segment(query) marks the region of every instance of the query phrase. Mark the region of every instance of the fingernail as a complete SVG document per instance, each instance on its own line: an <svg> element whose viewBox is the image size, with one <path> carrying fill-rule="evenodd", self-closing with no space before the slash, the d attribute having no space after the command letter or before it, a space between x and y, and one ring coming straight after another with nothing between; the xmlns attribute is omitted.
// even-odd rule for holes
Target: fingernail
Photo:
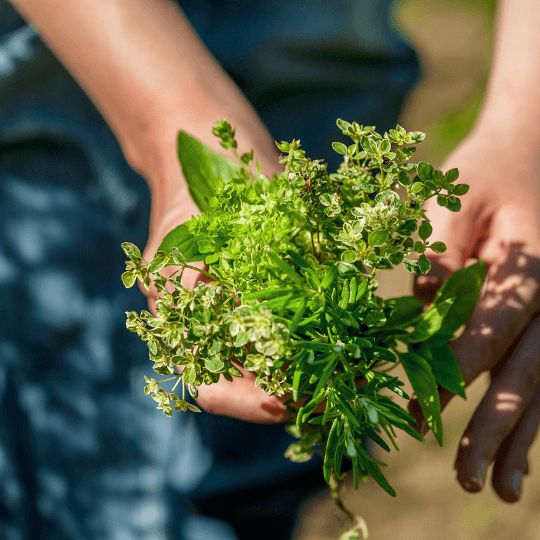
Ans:
<svg viewBox="0 0 540 540"><path fill-rule="evenodd" d="M488 466L488 462L485 458L479 462L477 470L476 475L471 477L467 480L463 484L465 488L469 491L473 492L480 491L483 487L485 480Z"/></svg>
<svg viewBox="0 0 540 540"><path fill-rule="evenodd" d="M484 485L488 467L489 463L486 459L482 459L478 464L477 475L478 484L480 488L481 490L483 486Z"/></svg>
<svg viewBox="0 0 540 540"><path fill-rule="evenodd" d="M511 484L512 490L516 498L516 500L520 498L521 492L522 481L523 473L519 470L514 472L512 476L512 480Z"/></svg>

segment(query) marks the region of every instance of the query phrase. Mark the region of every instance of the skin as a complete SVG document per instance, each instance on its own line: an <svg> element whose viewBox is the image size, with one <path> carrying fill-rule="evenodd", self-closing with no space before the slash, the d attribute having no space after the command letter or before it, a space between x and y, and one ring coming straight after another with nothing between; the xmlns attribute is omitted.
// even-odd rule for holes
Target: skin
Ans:
<svg viewBox="0 0 540 540"><path fill-rule="evenodd" d="M442 255L431 254L435 269L431 276L417 279L415 292L428 303L446 273L460 268L471 258L484 259L488 266L488 278L483 295L464 334L452 345L468 385L486 370L491 373L491 385L472 417L461 439L455 464L458 482L469 492L480 491L485 483L488 467L493 463L492 484L499 497L506 502L515 502L520 498L522 477L528 473L527 453L537 431L540 418L540 292L540 109L538 105L540 98L540 11L535 0L502 0L499 5L496 48L486 97L481 114L472 132L444 162L441 169L460 168L460 181L470 184L470 192L462 198L462 209L458 215L439 211L436 204L429 206L427 213L433 224L433 237L446 243L448 250ZM412 402L410 408L418 420L423 419L417 402ZM441 401L445 407L453 396L447 392L441 392Z"/></svg>
<svg viewBox="0 0 540 540"><path fill-rule="evenodd" d="M540 206L538 152L540 137L540 11L536 0L501 0L494 63L483 111L473 131L442 165L443 170L459 167L461 181L472 185L458 216L430 205L427 213L433 224L433 237L446 243L449 251L439 256L432 254L435 269L429 277L417 280L416 293L428 302L446 275L476 256L488 262L489 278L485 293L463 336L453 346L468 384L484 371L490 371L493 383L472 418L459 447L456 466L458 480L467 491L481 490L489 464L494 463L492 481L497 494L508 503L520 499L521 475L528 473L527 453L540 421L540 350L540 323L535 316L539 308L540 254ZM268 132L250 104L203 45L178 7L168 0L11 0L16 9L32 24L97 106L117 137L128 163L148 181L152 198L150 235L144 255L149 260L167 232L199 211L189 196L176 156L176 134L181 128L218 151L223 151L210 130L215 121L225 117L236 128L240 154L253 148L267 176L277 171L277 151ZM200 388L198 402L206 411L264 423L279 423L288 417L281 400L254 387L255 374L244 371L244 378ZM201 276L194 272L185 275L185 285L192 287ZM413 401L410 410L422 421L418 404ZM445 406L453 396L443 392L441 401ZM156 291L149 291L149 302L152 307Z"/></svg>

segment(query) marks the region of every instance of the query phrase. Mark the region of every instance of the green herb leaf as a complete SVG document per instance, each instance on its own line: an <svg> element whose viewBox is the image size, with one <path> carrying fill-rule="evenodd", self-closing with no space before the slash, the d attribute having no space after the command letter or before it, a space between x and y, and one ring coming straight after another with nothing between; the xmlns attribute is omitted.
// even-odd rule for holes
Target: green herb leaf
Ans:
<svg viewBox="0 0 540 540"><path fill-rule="evenodd" d="M177 144L178 155L184 177L186 181L191 196L201 211L206 212L209 208L207 200L212 197L212 191L220 181L229 182L236 178L240 178L242 169L220 154L214 151L196 139L181 130L178 135Z"/></svg>
<svg viewBox="0 0 540 540"><path fill-rule="evenodd" d="M439 290L434 299L432 305L440 305L451 299L451 307L444 318L444 322L440 328L441 332L452 334L465 324L471 315L478 301L486 273L486 264L483 260L478 262L468 267L462 268L451 274ZM459 299L459 301L454 302L455 299Z"/></svg>
<svg viewBox="0 0 540 540"><path fill-rule="evenodd" d="M389 237L389 230L376 230L370 234L368 238L368 242L369 246L375 247L384 245L387 241Z"/></svg>
<svg viewBox="0 0 540 540"><path fill-rule="evenodd" d="M203 260L205 256L199 249L198 240L198 236L193 234L189 231L188 226L184 223L174 229L166 235L159 247L158 250L167 253L171 252L172 248L176 247L182 254L185 258L187 262L191 262Z"/></svg>
<svg viewBox="0 0 540 540"><path fill-rule="evenodd" d="M435 348L431 348L424 342L419 350L415 351L427 360L438 384L449 391L466 399L465 388L465 382L462 375L456 358L451 348L446 344ZM424 348L427 348L427 355Z"/></svg>
<svg viewBox="0 0 540 540"><path fill-rule="evenodd" d="M401 326L405 327L410 325L413 321L421 315L424 307L423 301L413 296L405 296L385 300L384 307L393 310L387 320L387 327L397 326Z"/></svg>
<svg viewBox="0 0 540 540"><path fill-rule="evenodd" d="M398 354L418 400L425 418L428 424L435 436L440 446L442 446L443 438L443 432L440 403L437 383L433 373L427 361L416 353L412 352Z"/></svg>

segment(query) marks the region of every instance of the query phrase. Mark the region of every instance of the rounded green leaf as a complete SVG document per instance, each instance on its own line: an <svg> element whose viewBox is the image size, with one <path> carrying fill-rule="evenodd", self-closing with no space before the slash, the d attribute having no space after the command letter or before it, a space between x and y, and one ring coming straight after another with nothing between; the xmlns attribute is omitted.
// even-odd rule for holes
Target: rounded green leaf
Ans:
<svg viewBox="0 0 540 540"><path fill-rule="evenodd" d="M427 274L429 271L431 267L431 263L430 262L425 255L426 254L421 254L418 260L419 269L423 274Z"/></svg>
<svg viewBox="0 0 540 540"><path fill-rule="evenodd" d="M433 166L425 162L420 162L418 165L418 176L419 176L421 180L425 181L432 180L434 175L435 170L434 170Z"/></svg>
<svg viewBox="0 0 540 540"><path fill-rule="evenodd" d="M369 246L374 247L381 246L385 244L389 237L389 231L382 229L383 230L378 230L371 233L368 238L368 242Z"/></svg>
<svg viewBox="0 0 540 540"><path fill-rule="evenodd" d="M204 364L207 369L211 372L215 373L219 372L223 369L224 365L224 363L219 357L215 356L210 356L204 360Z"/></svg>
<svg viewBox="0 0 540 540"><path fill-rule="evenodd" d="M327 193L325 193L320 196L320 201L322 205L327 207L331 206L332 203L330 195Z"/></svg>
<svg viewBox="0 0 540 540"><path fill-rule="evenodd" d="M194 382L196 378L196 370L194 365L190 364L185 367L183 373L183 379L185 383L189 384Z"/></svg>
<svg viewBox="0 0 540 540"><path fill-rule="evenodd" d="M136 280L136 273L132 270L130 271L124 272L122 275L122 281L125 287L129 288L133 286Z"/></svg>
<svg viewBox="0 0 540 540"><path fill-rule="evenodd" d="M443 253L445 252L447 248L445 244L444 243L439 241L429 245L429 248L436 253Z"/></svg>
<svg viewBox="0 0 540 540"><path fill-rule="evenodd" d="M444 177L445 179L446 180L451 183L455 181L459 176L459 172L457 168L455 168L448 171L447 172Z"/></svg>
<svg viewBox="0 0 540 540"><path fill-rule="evenodd" d="M438 195L437 198L437 203L439 206L446 207L448 204L448 198L442 195Z"/></svg>
<svg viewBox="0 0 540 540"><path fill-rule="evenodd" d="M404 171L402 169L398 175L398 182L402 185L406 187L410 185L411 183L411 179L409 175Z"/></svg>
<svg viewBox="0 0 540 540"><path fill-rule="evenodd" d="M344 144L340 142L333 142L332 144L332 148L339 154L343 155L347 155L347 146Z"/></svg>
<svg viewBox="0 0 540 540"><path fill-rule="evenodd" d="M452 194L456 196L461 196L465 194L469 191L469 185L465 184L457 184L452 190Z"/></svg>
<svg viewBox="0 0 540 540"><path fill-rule="evenodd" d="M341 257L342 261L349 263L355 263L357 259L357 255L355 251L351 250L347 250L342 253Z"/></svg>
<svg viewBox="0 0 540 540"><path fill-rule="evenodd" d="M411 192L415 194L421 191L423 188L424 187L422 183L420 182L416 182L412 185L411 190Z"/></svg>
<svg viewBox="0 0 540 540"><path fill-rule="evenodd" d="M433 230L431 225L428 221L424 220L423 220L419 228L419 235L422 240L427 240L431 235Z"/></svg>

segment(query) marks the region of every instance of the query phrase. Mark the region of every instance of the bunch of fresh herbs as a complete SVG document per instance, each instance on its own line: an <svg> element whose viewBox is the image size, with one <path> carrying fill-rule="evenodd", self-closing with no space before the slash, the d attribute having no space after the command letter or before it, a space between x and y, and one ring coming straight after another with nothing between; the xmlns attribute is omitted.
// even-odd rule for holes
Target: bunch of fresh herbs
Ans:
<svg viewBox="0 0 540 540"><path fill-rule="evenodd" d="M426 274L431 268L424 251L445 252L444 243L430 240L432 228L423 208L425 202L435 196L438 204L456 213L469 186L457 183L457 168L444 173L424 162L415 165L409 161L424 133L408 133L400 126L380 136L373 127L337 120L337 125L353 144L334 143L332 148L344 158L336 173L329 173L324 162L307 158L298 141L277 143L286 171L269 179L262 174L252 152L238 156L233 128L223 119L213 130L238 161L238 166L181 131L178 140L179 159L192 196L202 213L168 233L152 261L144 261L137 246L124 242L123 247L130 260L121 279L128 288L138 279L149 289L153 282L161 295L156 302L156 317L147 311L127 313L127 327L146 341L155 372L168 377L161 381L147 377L146 393L151 395L165 413L199 409L185 398L185 390L196 399L198 386L242 376L236 365L257 373L256 383L267 393L287 398L286 405L304 399L300 409L290 408L293 419L287 429L299 439L285 453L293 461L307 461L315 451L322 455L324 479L330 484L339 505L336 484L342 480L343 457L351 461L354 485L371 475L390 495L396 495L379 468L384 465L365 450L367 439L389 452L397 428L422 441L411 415L388 396L390 392L407 399L402 380L389 372L401 362L429 425L440 445L443 435L438 387L465 397L463 379L449 342L469 317L479 297L486 266L481 262L455 272L443 285L427 311L420 299L408 296L384 300L377 295L377 272L402 264L409 272ZM181 284L182 273L195 261L205 261L208 284L201 282L191 291ZM174 274L164 277L159 271L168 266L176 267ZM169 391L162 384L174 380ZM174 391L181 384L181 397Z"/></svg>

